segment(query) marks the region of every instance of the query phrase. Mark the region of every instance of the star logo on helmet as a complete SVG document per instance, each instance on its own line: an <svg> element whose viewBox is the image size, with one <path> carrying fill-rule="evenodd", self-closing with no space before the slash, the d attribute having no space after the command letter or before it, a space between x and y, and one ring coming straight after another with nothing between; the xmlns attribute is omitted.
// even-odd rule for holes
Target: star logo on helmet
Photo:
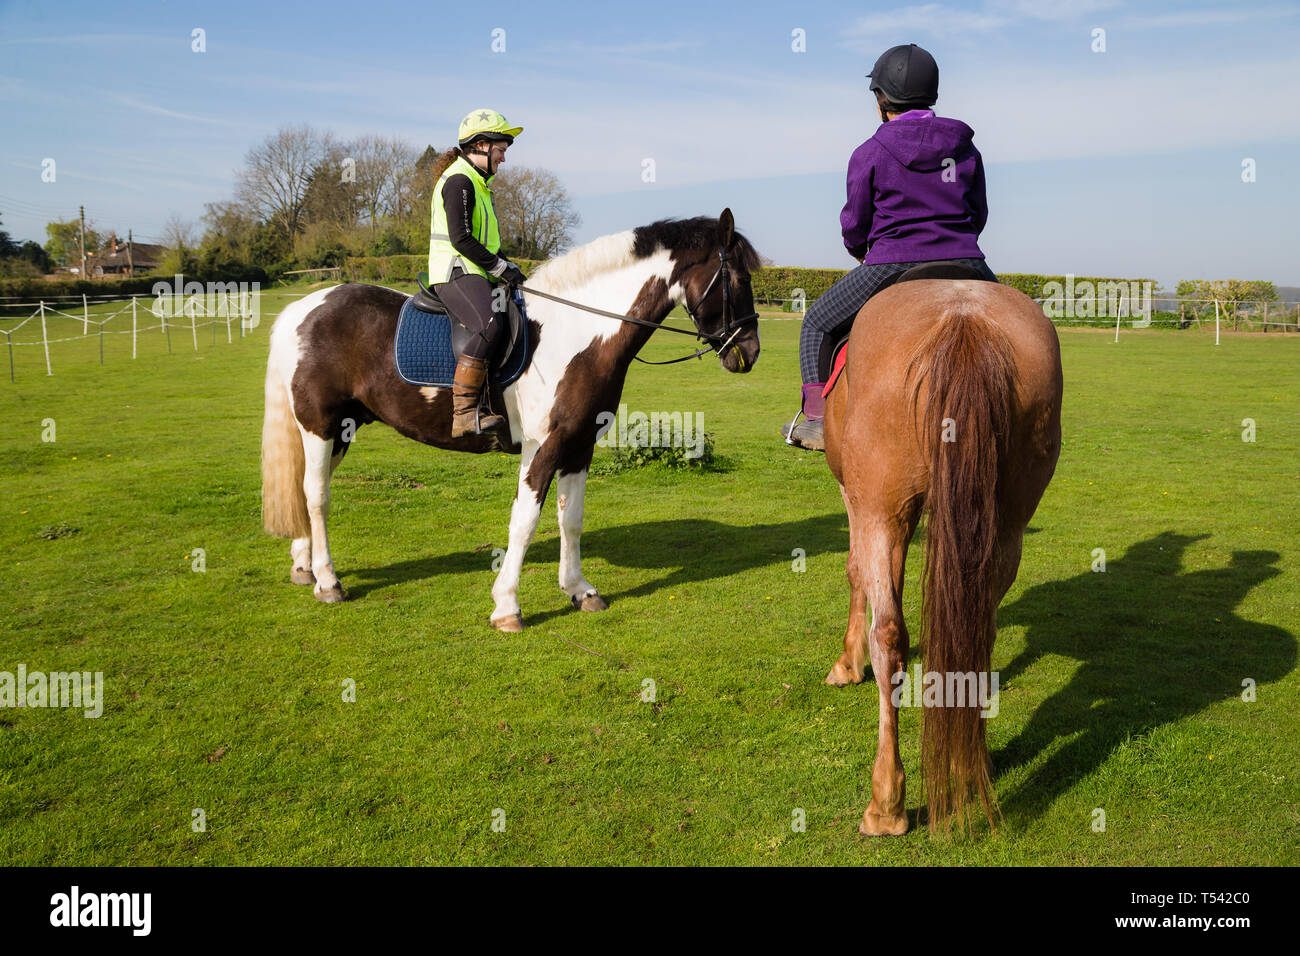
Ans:
<svg viewBox="0 0 1300 956"><path fill-rule="evenodd" d="M482 122L488 122L491 118L491 114L486 111L481 111L476 117Z"/></svg>

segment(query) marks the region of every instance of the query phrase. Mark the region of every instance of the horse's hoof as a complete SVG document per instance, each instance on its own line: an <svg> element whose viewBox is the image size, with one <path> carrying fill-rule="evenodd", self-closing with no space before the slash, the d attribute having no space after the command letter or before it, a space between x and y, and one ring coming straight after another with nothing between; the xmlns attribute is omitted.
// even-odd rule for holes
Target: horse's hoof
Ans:
<svg viewBox="0 0 1300 956"><path fill-rule="evenodd" d="M571 597L571 602L574 607L584 611L603 611L608 609L608 604L599 594L593 593L580 598L575 596Z"/></svg>
<svg viewBox="0 0 1300 956"><path fill-rule="evenodd" d="M314 591L314 595L317 600L323 603L338 603L346 600L346 595L340 583L336 583L332 588Z"/></svg>
<svg viewBox="0 0 1300 956"><path fill-rule="evenodd" d="M291 575L291 582L298 585L314 585L316 582L315 574L309 569L301 568L293 568Z"/></svg>
<svg viewBox="0 0 1300 956"><path fill-rule="evenodd" d="M868 810L864 814L859 830L860 834L867 836L902 836L909 830L908 817L905 812L891 815L879 815Z"/></svg>
<svg viewBox="0 0 1300 956"><path fill-rule="evenodd" d="M523 630L523 625L522 616L517 613L498 619L491 619L492 625L499 631L511 633L517 633Z"/></svg>
<svg viewBox="0 0 1300 956"><path fill-rule="evenodd" d="M861 672L855 672L838 661L832 668L825 679L825 683L831 686L840 687L859 684L864 680L865 675Z"/></svg>

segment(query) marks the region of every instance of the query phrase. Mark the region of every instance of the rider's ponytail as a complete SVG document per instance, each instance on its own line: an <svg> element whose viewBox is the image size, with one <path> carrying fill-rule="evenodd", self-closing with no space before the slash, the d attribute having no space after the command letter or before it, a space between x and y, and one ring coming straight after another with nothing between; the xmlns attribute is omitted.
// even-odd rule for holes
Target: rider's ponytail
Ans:
<svg viewBox="0 0 1300 956"><path fill-rule="evenodd" d="M458 157L464 155L458 147L453 147L438 155L431 167L430 176L435 183L441 178L443 174Z"/></svg>

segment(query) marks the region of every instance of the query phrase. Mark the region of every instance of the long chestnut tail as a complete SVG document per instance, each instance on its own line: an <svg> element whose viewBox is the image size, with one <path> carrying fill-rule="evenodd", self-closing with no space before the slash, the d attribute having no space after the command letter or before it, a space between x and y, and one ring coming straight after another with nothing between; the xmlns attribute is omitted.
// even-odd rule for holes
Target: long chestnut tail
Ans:
<svg viewBox="0 0 1300 956"><path fill-rule="evenodd" d="M297 426L284 384L273 363L269 362L265 384L265 410L262 437L261 469L262 473L262 519L266 531L278 537L295 538L307 537L311 534L303 482L305 467L305 457L301 434Z"/></svg>
<svg viewBox="0 0 1300 956"><path fill-rule="evenodd" d="M929 456L930 489L921 642L925 671L943 676L945 688L962 686L960 675L974 674L977 690L988 673L995 632L994 572L998 532L998 491L1000 464L1006 460L1014 397L1014 365L1010 343L1000 329L978 316L957 310L944 317L918 346L908 371L914 378L912 399L925 402L919 436ZM971 823L977 800L992 826L997 806L978 692L966 694L965 707L946 697L942 706L924 708L922 737L923 767L931 830L947 831L954 821L963 831Z"/></svg>

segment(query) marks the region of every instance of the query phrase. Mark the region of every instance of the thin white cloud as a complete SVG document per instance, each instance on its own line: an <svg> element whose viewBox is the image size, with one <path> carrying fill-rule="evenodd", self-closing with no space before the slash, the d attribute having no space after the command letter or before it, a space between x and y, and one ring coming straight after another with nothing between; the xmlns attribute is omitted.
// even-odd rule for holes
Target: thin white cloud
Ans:
<svg viewBox="0 0 1300 956"><path fill-rule="evenodd" d="M60 35L33 37L18 37L0 40L0 45L77 45L132 42L163 43L174 45L176 42L174 38L150 35L128 34L64 34Z"/></svg>
<svg viewBox="0 0 1300 956"><path fill-rule="evenodd" d="M1260 8L1243 6L1228 8L1181 11L1167 14L1130 17L1123 22L1124 27L1136 29L1149 28L1168 28L1186 26L1206 26L1294 16L1300 11L1297 7L1272 7Z"/></svg>
<svg viewBox="0 0 1300 956"><path fill-rule="evenodd" d="M936 36L956 36L990 32L1006 25L1009 21L1009 17L997 13L966 10L942 4L933 3L907 7L887 13L870 14L858 18L843 34L850 41L862 38L874 38L911 33L923 33Z"/></svg>
<svg viewBox="0 0 1300 956"><path fill-rule="evenodd" d="M991 5L993 9L1006 11L1040 20L1051 21L1062 21L1075 19L1098 12L1111 9L1121 5L1121 0L1002 0Z"/></svg>
<svg viewBox="0 0 1300 956"><path fill-rule="evenodd" d="M220 118L180 112L143 101L128 95L107 90L104 94L108 99L121 105L141 111L176 119L207 124L237 128L249 128L249 124Z"/></svg>
<svg viewBox="0 0 1300 956"><path fill-rule="evenodd" d="M667 41L646 41L624 44L579 43L557 48L539 50L544 54L586 54L612 56L641 56L659 53L669 53L689 49L697 49L704 46L704 41L679 39Z"/></svg>

